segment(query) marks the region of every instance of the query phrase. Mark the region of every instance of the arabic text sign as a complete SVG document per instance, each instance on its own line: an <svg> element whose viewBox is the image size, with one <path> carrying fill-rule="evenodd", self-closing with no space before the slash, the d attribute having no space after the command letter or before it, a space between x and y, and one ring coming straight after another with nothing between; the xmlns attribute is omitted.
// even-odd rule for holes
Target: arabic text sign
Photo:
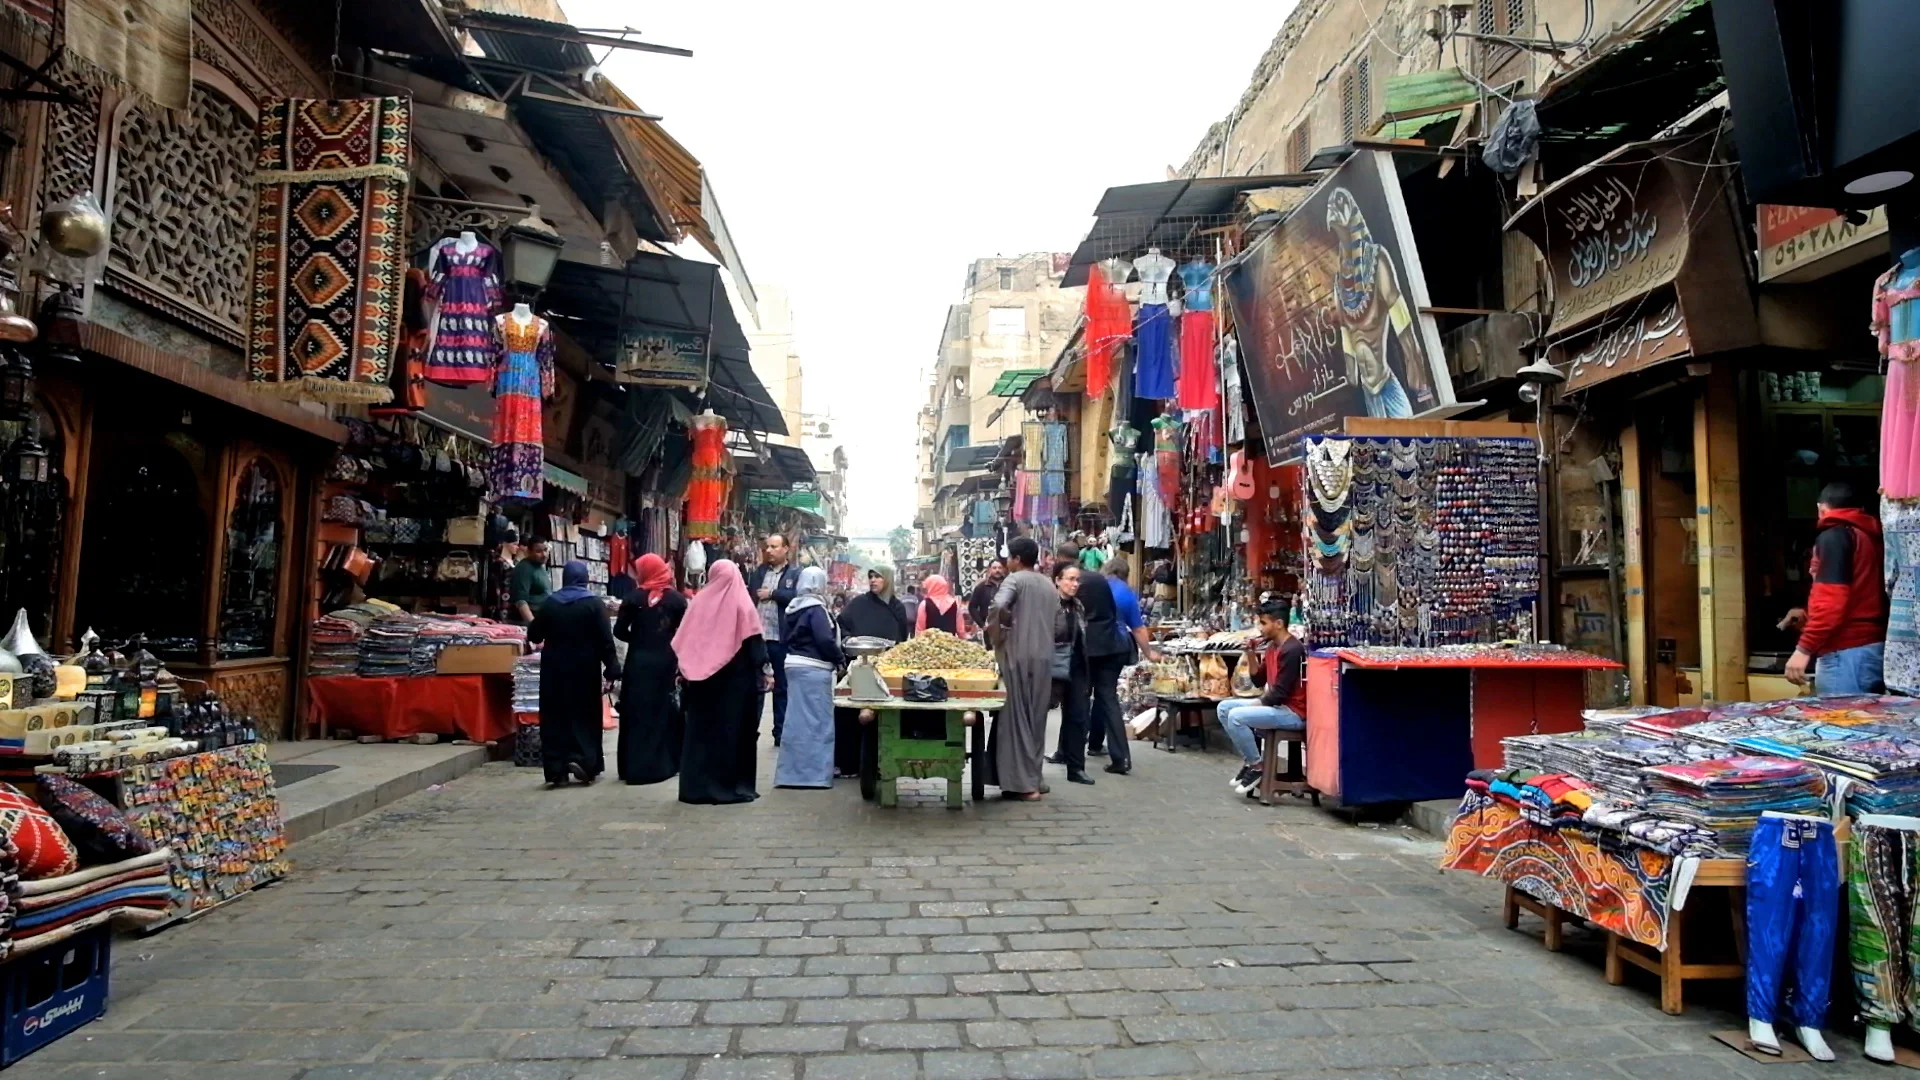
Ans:
<svg viewBox="0 0 1920 1080"><path fill-rule="evenodd" d="M1298 456L1301 436L1338 431L1345 416L1411 417L1453 402L1451 382L1433 318L1421 312L1428 305L1425 283L1390 157L1380 151L1358 152L1313 190L1269 237L1259 242L1227 275L1227 292L1269 461L1277 464Z"/></svg>
<svg viewBox="0 0 1920 1080"><path fill-rule="evenodd" d="M1611 378L1690 354L1693 345L1683 313L1677 300L1669 294L1664 299L1637 305L1623 316L1602 322L1597 329L1553 346L1552 360L1558 365L1569 365L1567 391L1584 389Z"/></svg>
<svg viewBox="0 0 1920 1080"><path fill-rule="evenodd" d="M1863 224L1848 223L1838 210L1763 204L1757 207L1760 254L1758 276L1761 281L1780 279L1788 281L1803 280L1867 259L1880 245L1864 248L1868 241L1887 235L1887 221L1884 207L1872 208ZM1850 256L1827 264L1826 259L1847 252Z"/></svg>
<svg viewBox="0 0 1920 1080"><path fill-rule="evenodd" d="M618 381L630 384L687 387L704 386L708 376L708 335L702 332L645 328L627 330L622 336L616 371Z"/></svg>

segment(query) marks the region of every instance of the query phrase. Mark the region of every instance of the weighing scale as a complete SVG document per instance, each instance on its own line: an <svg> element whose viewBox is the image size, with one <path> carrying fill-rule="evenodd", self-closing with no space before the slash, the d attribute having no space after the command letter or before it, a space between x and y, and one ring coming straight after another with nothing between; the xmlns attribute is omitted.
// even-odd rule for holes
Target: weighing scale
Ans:
<svg viewBox="0 0 1920 1080"><path fill-rule="evenodd" d="M856 702L887 702L892 695L872 658L887 651L896 644L883 638L857 635L842 642L842 651L856 658L847 668L846 683L850 690L849 699Z"/></svg>

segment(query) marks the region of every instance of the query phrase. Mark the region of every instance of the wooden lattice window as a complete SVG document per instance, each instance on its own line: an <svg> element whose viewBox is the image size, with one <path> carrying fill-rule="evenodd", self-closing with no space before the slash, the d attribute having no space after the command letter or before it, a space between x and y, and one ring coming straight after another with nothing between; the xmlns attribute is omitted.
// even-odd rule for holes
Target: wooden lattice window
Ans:
<svg viewBox="0 0 1920 1080"><path fill-rule="evenodd" d="M1484 81L1497 87L1525 78L1529 74L1528 53L1526 49L1500 41L1476 40L1473 52L1475 74ZM1481 35L1518 38L1530 37L1532 31L1532 0L1477 0L1474 30Z"/></svg>
<svg viewBox="0 0 1920 1080"><path fill-rule="evenodd" d="M1310 138L1310 122L1304 120L1292 131L1289 141L1288 168L1296 173L1305 171L1313 153Z"/></svg>

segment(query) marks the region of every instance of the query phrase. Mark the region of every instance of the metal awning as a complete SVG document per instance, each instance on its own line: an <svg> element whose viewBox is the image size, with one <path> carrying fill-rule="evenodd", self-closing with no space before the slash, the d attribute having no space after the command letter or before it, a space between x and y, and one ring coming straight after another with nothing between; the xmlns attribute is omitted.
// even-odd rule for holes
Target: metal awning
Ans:
<svg viewBox="0 0 1920 1080"><path fill-rule="evenodd" d="M1320 174L1283 174L1254 177L1214 177L1185 179L1108 188L1096 208L1096 222L1072 256L1061 287L1083 286L1088 282L1087 267L1106 258L1136 254L1155 246L1177 257L1193 246L1198 230L1223 223L1240 192L1262 188L1287 186L1308 187L1318 182Z"/></svg>
<svg viewBox="0 0 1920 1080"><path fill-rule="evenodd" d="M642 252L621 268L562 261L542 297L542 310L560 319L565 329L609 374L614 366L622 326L710 333L712 355L708 405L731 422L772 434L788 434L779 409L751 367L748 343L718 278L720 268L709 263Z"/></svg>
<svg viewBox="0 0 1920 1080"><path fill-rule="evenodd" d="M985 469L991 466L1000 451L999 443L988 443L955 448L949 451L945 466L946 472L971 472Z"/></svg>
<svg viewBox="0 0 1920 1080"><path fill-rule="evenodd" d="M778 444L768 444L767 449L771 456L773 464L780 469L790 482L812 484L818 482L818 474L807 452L802 448Z"/></svg>
<svg viewBox="0 0 1920 1080"><path fill-rule="evenodd" d="M573 493L583 498L589 495L589 484L585 478L557 466L549 462L542 462L542 478L545 483Z"/></svg>
<svg viewBox="0 0 1920 1080"><path fill-rule="evenodd" d="M476 10L470 7L460 11L454 20L489 56L498 57L534 68L557 73L580 74L598 65L592 48L624 49L679 56L693 56L690 50L644 42L628 36L631 31L604 32L580 29L570 24L501 11Z"/></svg>
<svg viewBox="0 0 1920 1080"><path fill-rule="evenodd" d="M1002 372L989 391L990 395L1005 398L1020 397L1033 382L1047 374L1047 369L1015 369Z"/></svg>
<svg viewBox="0 0 1920 1080"><path fill-rule="evenodd" d="M1539 94L1538 114L1544 144L1569 158L1628 140L1649 138L1677 117L1705 103L1726 87L1710 3L1705 0L1662 0L1648 5L1595 44L1583 62L1548 79Z"/></svg>

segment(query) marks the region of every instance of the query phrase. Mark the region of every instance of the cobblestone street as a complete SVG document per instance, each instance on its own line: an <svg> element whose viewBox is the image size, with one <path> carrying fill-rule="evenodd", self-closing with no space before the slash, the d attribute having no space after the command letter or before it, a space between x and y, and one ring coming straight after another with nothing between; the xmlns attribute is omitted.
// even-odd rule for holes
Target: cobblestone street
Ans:
<svg viewBox="0 0 1920 1080"><path fill-rule="evenodd" d="M1137 749L1135 775L1072 787L1050 766L1054 792L1045 803L883 810L864 804L850 781L830 792L773 791L748 808L688 807L674 801L674 785L540 791L537 772L497 764L298 847L294 877L194 923L119 946L109 1017L26 1061L16 1077L554 1080L621 1077L660 1080L1202 1076L1705 1078L1880 1075L1842 1038L1837 1065L1754 1065L1708 1038L1737 1021L1708 1007L1665 1018L1647 982L1607 988L1588 936L1560 957L1499 926L1495 887L1433 870L1436 842L1400 827L1358 828L1301 804L1267 810L1228 792L1226 757Z"/></svg>

